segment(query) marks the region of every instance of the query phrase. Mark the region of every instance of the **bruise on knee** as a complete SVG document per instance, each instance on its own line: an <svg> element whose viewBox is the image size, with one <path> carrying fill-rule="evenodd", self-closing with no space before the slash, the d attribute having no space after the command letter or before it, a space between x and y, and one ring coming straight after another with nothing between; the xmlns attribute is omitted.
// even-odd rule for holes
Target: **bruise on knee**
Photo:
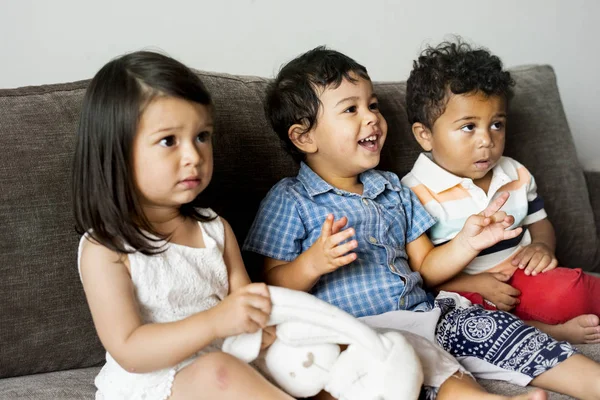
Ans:
<svg viewBox="0 0 600 400"><path fill-rule="evenodd" d="M216 381L218 389L223 390L224 390L228 389L229 383L229 373L227 367L224 365L219 365L217 369L216 370Z"/></svg>

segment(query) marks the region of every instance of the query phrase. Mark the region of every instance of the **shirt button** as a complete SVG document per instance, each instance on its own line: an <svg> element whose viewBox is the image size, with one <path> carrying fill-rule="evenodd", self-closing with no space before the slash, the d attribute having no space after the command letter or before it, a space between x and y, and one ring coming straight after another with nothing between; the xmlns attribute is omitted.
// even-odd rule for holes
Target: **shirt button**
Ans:
<svg viewBox="0 0 600 400"><path fill-rule="evenodd" d="M362 201L364 205L368 205L369 204L367 200L368 199L363 198Z"/></svg>
<svg viewBox="0 0 600 400"><path fill-rule="evenodd" d="M403 307L405 306L405 300L403 297L400 302L400 306Z"/></svg>
<svg viewBox="0 0 600 400"><path fill-rule="evenodd" d="M377 242L377 241L374 237L370 236L372 237L369 237L369 240L372 244L376 244Z"/></svg>
<svg viewBox="0 0 600 400"><path fill-rule="evenodd" d="M394 264L389 264L389 267L392 271L397 272L397 271Z"/></svg>

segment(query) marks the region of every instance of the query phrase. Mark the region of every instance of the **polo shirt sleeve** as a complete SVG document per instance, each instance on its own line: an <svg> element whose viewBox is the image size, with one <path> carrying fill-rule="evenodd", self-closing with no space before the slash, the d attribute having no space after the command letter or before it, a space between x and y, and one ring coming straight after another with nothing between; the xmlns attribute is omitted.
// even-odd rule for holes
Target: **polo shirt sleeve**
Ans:
<svg viewBox="0 0 600 400"><path fill-rule="evenodd" d="M547 218L547 214L544 208L544 202L541 196L537 192L537 186L534 177L529 173L530 178L527 186L527 190L528 210L527 215L523 221L523 225L530 225L543 219Z"/></svg>
<svg viewBox="0 0 600 400"><path fill-rule="evenodd" d="M409 243L415 240L423 234L436 223L436 220L427 212L414 192L407 187L402 185L399 193L400 195L406 218L406 243Z"/></svg>
<svg viewBox="0 0 600 400"><path fill-rule="evenodd" d="M302 242L307 235L294 198L288 187L280 182L271 189L261 204L243 246L243 250L252 252L275 259L289 262L300 256L302 249Z"/></svg>

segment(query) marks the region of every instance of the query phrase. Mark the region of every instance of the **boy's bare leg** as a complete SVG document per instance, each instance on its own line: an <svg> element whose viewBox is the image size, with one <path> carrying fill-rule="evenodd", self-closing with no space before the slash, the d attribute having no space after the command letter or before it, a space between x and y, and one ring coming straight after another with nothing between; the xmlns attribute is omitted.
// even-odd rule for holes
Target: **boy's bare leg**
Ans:
<svg viewBox="0 0 600 400"><path fill-rule="evenodd" d="M470 376L457 373L445 381L439 389L436 400L454 400L458 399L465 400L478 400L482 399L497 400L547 400L547 394L541 390L535 390L525 394L513 397L490 394L483 388ZM311 400L336 400L328 393L324 391Z"/></svg>
<svg viewBox="0 0 600 400"><path fill-rule="evenodd" d="M445 381L440 387L437 395L436 400L452 400L456 399L467 400L471 399L475 400L479 399L500 400L547 400L547 394L542 390L534 390L528 393L517 396L507 396L497 395L489 393L482 387L469 375L457 373Z"/></svg>
<svg viewBox="0 0 600 400"><path fill-rule="evenodd" d="M550 325L535 321L525 321L528 325L533 326L553 337L555 339L560 341L564 340L574 344L589 344L600 343L600 318L593 314L586 314L574 318L562 324Z"/></svg>
<svg viewBox="0 0 600 400"><path fill-rule="evenodd" d="M565 394L580 399L600 399L600 364L580 354L575 354L551 369L538 376L531 381L531 385Z"/></svg>
<svg viewBox="0 0 600 400"><path fill-rule="evenodd" d="M201 356L188 366L179 371L175 376L170 400L204 399L209 400L219 399L226 400L248 399L261 400L293 400L293 398L274 386L249 365L231 355L219 352L215 352Z"/></svg>

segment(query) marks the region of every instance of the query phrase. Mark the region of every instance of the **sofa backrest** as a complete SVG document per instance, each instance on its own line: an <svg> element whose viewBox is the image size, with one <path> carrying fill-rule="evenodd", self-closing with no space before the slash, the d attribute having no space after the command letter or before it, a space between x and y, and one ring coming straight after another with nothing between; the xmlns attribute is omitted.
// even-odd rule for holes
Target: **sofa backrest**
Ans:
<svg viewBox="0 0 600 400"><path fill-rule="evenodd" d="M5 90L0 93L0 378L96 365L103 361L104 353L95 333L78 276L76 262L78 236L74 230L70 193L71 162L79 110L87 81L73 83ZM592 270L598 242L594 220L583 175L561 104L553 71L549 66L533 66L512 70L517 86L509 117L506 154L518 159L534 173L546 208L558 232L558 257L564 265ZM231 223L240 243L244 239L260 201L271 186L281 178L295 174L298 167L282 149L276 136L270 129L263 114L263 95L268 79L198 72L213 95L216 106L215 171L213 181L203 196L206 204L216 209ZM410 169L420 150L412 137L405 111L405 82L384 82L375 84L382 111L388 122L389 132L380 167L403 175ZM246 257L249 271L256 277L257 265L253 259Z"/></svg>

